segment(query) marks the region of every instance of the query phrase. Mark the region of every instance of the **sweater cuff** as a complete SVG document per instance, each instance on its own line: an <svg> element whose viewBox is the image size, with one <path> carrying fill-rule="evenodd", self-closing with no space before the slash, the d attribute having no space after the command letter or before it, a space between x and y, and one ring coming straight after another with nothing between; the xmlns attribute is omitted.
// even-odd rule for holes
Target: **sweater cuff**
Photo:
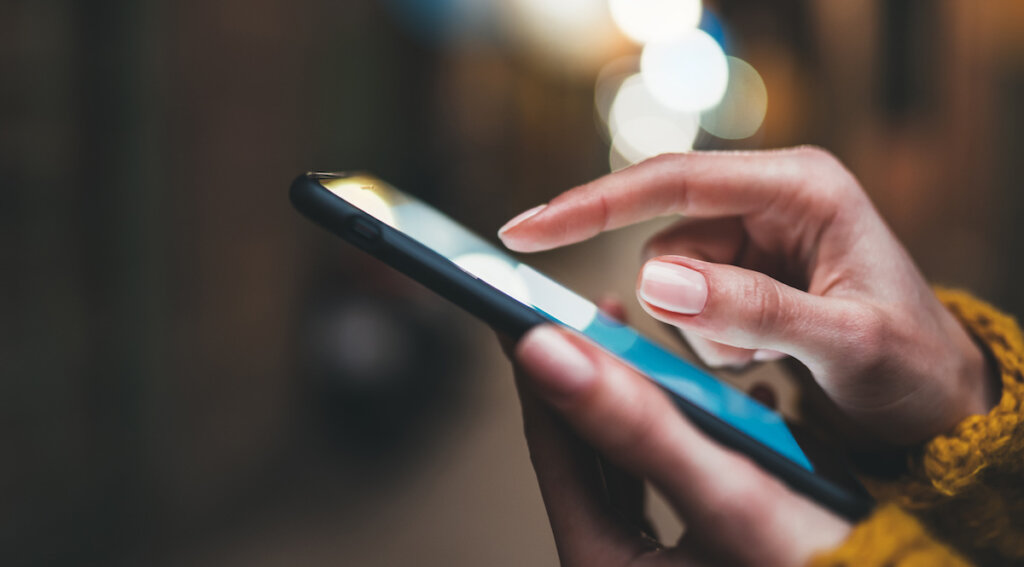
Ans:
<svg viewBox="0 0 1024 567"><path fill-rule="evenodd" d="M932 539L917 520L894 505L890 504L880 507L866 520L854 528L844 543L838 548L815 556L810 563L810 567L841 567L855 565L859 567L916 567L920 566L949 567L970 566L967 562L953 551Z"/></svg>
<svg viewBox="0 0 1024 567"><path fill-rule="evenodd" d="M963 291L936 289L937 296L982 346L987 349L1001 379L1002 391L999 402L988 414L970 416L957 425L949 434L936 437L925 445L920 454L911 459L910 466L913 475L931 489L911 496L905 503L909 505L927 505L928 501L956 496L982 482L983 473L989 469L1017 465L1024 451L1023 419L1024 383L1022 357L1024 353L1024 338L1015 320Z"/></svg>

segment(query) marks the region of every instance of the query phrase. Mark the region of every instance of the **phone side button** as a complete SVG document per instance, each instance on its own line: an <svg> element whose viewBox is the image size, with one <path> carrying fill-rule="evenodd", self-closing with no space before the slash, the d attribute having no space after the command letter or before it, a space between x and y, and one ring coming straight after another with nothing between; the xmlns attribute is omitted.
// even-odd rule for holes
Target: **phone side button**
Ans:
<svg viewBox="0 0 1024 567"><path fill-rule="evenodd" d="M359 217L353 217L348 224L347 232L354 243L363 248L370 248L376 246L380 239L381 235L379 227L370 221Z"/></svg>

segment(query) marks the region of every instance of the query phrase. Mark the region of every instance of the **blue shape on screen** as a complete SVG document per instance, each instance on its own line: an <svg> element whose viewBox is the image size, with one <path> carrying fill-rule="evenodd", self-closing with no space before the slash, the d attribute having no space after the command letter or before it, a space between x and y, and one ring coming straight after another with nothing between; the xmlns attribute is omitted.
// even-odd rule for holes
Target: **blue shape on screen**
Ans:
<svg viewBox="0 0 1024 567"><path fill-rule="evenodd" d="M402 194L403 201L393 204L391 210L398 225L404 232L440 253L476 277L516 298L553 321L578 331L670 391L812 472L813 467L797 443L782 417L726 383L716 378L641 335L638 331L602 315L593 304L551 279L524 265L431 207ZM481 254L497 261L498 271L493 262L473 265L467 258L479 260ZM513 292L518 289L521 293L519 297Z"/></svg>
<svg viewBox="0 0 1024 567"><path fill-rule="evenodd" d="M813 467L794 438L782 417L729 385L700 370L659 345L645 338L632 328L614 321L600 314L584 328L577 330L668 390L685 399L812 472ZM545 312L548 317L559 320Z"/></svg>

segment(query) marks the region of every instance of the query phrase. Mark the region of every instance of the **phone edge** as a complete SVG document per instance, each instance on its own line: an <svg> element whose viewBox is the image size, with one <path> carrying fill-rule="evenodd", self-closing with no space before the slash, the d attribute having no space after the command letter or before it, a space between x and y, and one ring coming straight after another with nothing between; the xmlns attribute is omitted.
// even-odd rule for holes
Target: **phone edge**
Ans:
<svg viewBox="0 0 1024 567"><path fill-rule="evenodd" d="M289 190L291 202L298 211L317 224L380 260L512 338L517 339L534 326L553 322L461 269L433 250L339 198L306 173L296 178ZM683 413L703 431L720 443L745 455L788 486L850 521L859 521L871 513L875 503L858 482L859 494L800 466L715 416L659 385ZM376 245L370 245L352 234L349 225L355 217L374 223L380 228L380 237Z"/></svg>

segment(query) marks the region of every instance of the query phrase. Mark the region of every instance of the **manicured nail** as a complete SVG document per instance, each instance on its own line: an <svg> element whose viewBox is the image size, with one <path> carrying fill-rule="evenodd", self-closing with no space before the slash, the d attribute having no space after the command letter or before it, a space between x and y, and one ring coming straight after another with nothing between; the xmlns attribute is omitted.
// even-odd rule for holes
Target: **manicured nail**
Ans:
<svg viewBox="0 0 1024 567"><path fill-rule="evenodd" d="M643 300L659 308L681 314L699 314L704 308L708 297L707 281L701 273L681 265L658 261L650 261L643 268L639 294Z"/></svg>
<svg viewBox="0 0 1024 567"><path fill-rule="evenodd" d="M542 204L521 213L512 219L499 229L498 233L499 237L504 235L508 231L539 213L548 206L546 204Z"/></svg>
<svg viewBox="0 0 1024 567"><path fill-rule="evenodd" d="M753 352L752 359L757 362L766 362L782 360L788 356L784 353L769 349L760 349Z"/></svg>
<svg viewBox="0 0 1024 567"><path fill-rule="evenodd" d="M546 396L563 399L572 396L593 381L596 375L596 368L590 358L553 326L545 325L534 328L526 334L518 348L519 359L524 368L532 378L532 383Z"/></svg>

